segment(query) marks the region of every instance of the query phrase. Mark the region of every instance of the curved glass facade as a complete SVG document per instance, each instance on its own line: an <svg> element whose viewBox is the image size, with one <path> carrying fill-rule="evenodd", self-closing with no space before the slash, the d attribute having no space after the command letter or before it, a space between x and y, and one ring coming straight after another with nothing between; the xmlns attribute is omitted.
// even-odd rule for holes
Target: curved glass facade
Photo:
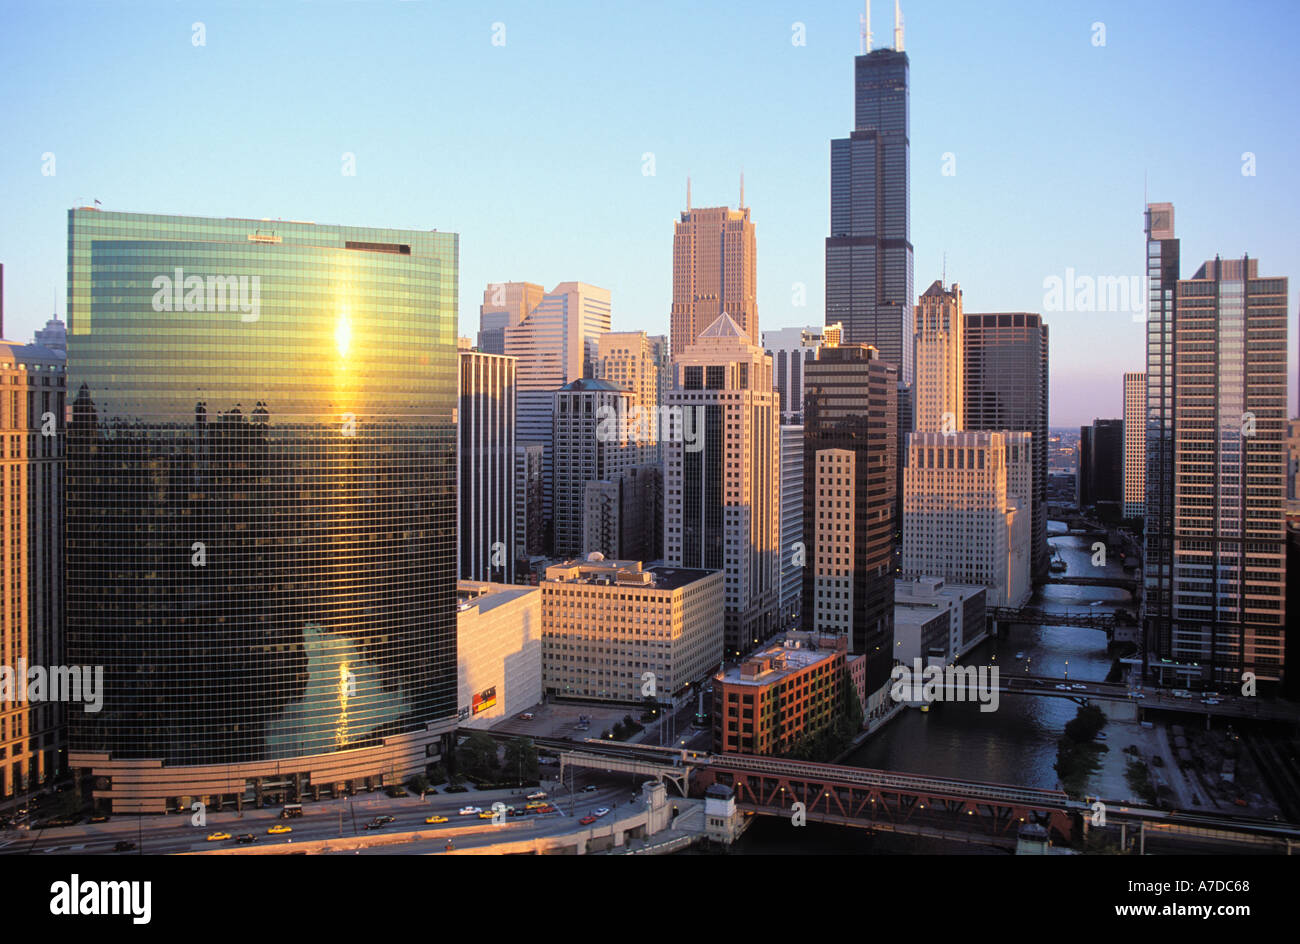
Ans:
<svg viewBox="0 0 1300 944"><path fill-rule="evenodd" d="M428 731L455 716L455 409L458 237L453 234L73 210L69 217L69 402L66 509L67 646L71 664L104 665L104 703L99 713L73 712L70 736L73 755L161 761L166 767L239 764L356 750L411 731Z"/></svg>

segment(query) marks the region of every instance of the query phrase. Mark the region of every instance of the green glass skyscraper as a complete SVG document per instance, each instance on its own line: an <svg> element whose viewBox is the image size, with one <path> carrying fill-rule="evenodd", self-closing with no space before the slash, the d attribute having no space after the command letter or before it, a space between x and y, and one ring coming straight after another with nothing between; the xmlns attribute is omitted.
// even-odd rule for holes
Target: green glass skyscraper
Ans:
<svg viewBox="0 0 1300 944"><path fill-rule="evenodd" d="M68 662L104 666L102 710L72 713L69 759L100 807L122 812L176 810L195 800L219 806L296 801L391 783L439 761L455 721L455 437L458 235L268 221L110 213L84 208L69 213L68 335L70 420L67 441L66 581Z"/></svg>

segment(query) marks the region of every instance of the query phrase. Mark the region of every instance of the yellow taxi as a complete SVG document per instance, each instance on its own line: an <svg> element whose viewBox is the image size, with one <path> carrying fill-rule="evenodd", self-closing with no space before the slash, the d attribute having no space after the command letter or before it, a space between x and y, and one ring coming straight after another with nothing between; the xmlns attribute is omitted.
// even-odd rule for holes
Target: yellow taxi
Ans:
<svg viewBox="0 0 1300 944"><path fill-rule="evenodd" d="M212 833L207 836L207 841L214 841L227 840L231 839L231 835L229 833L217 831Z"/></svg>
<svg viewBox="0 0 1300 944"><path fill-rule="evenodd" d="M277 824L267 829L267 834L276 835L288 833L292 832L292 827L284 824Z"/></svg>
<svg viewBox="0 0 1300 944"><path fill-rule="evenodd" d="M439 824L449 822L448 817L436 814L426 817L425 824Z"/></svg>

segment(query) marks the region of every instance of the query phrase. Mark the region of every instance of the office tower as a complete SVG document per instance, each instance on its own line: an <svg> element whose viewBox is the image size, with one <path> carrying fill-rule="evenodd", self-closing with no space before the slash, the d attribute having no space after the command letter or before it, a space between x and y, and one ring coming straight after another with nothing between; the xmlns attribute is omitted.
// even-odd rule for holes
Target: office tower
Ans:
<svg viewBox="0 0 1300 944"><path fill-rule="evenodd" d="M691 209L688 191L687 208L675 225L673 255L673 296L670 327L671 355L674 359L684 353L705 328L713 324L725 312L739 325L744 335L756 346L759 342L756 282L756 248L755 227L750 218L750 209L744 206L742 177L741 204L737 211L726 207Z"/></svg>
<svg viewBox="0 0 1300 944"><path fill-rule="evenodd" d="M653 561L662 559L662 467L657 464L643 464L630 467L605 479L586 482L584 492L583 535L583 555L597 552L610 559Z"/></svg>
<svg viewBox="0 0 1300 944"><path fill-rule="evenodd" d="M474 352L459 352L458 451L458 572L460 579L511 583L514 579L515 358Z"/></svg>
<svg viewBox="0 0 1300 944"><path fill-rule="evenodd" d="M805 392L803 520L808 547L808 563L803 572L802 614L805 628L818 632L831 613L848 613L849 652L867 656L866 692L874 693L888 681L893 651L893 606L897 447L897 366L883 360L873 347L851 344L819 348L817 360L806 365ZM824 450L844 450L853 455L851 484L831 484L831 475L818 473L818 453ZM827 519L846 545L851 544L851 554L821 549L817 532L820 512L843 517ZM820 580L849 578L848 590L818 585ZM839 620L826 625L843 626Z"/></svg>
<svg viewBox="0 0 1300 944"><path fill-rule="evenodd" d="M668 393L668 406L680 408L680 434L674 433L665 447L665 557L670 566L725 570L726 644L728 655L739 655L775 633L780 603L780 452L777 395L773 392L771 360L730 316L723 314L675 361L674 388Z"/></svg>
<svg viewBox="0 0 1300 944"><path fill-rule="evenodd" d="M548 567L541 585L543 687L548 695L625 702L644 702L647 673L653 673L654 697L664 701L690 684L700 680L722 661L723 574L718 571L655 566L644 568L639 561L607 560L598 554Z"/></svg>
<svg viewBox="0 0 1300 944"><path fill-rule="evenodd" d="M66 326L64 322L58 319L57 314L47 321L45 328L35 332L35 343L50 349L66 353Z"/></svg>
<svg viewBox="0 0 1300 944"><path fill-rule="evenodd" d="M896 23L895 48L871 50L868 35L863 54L855 57L855 124L850 136L831 142L831 227L826 243L826 324L842 323L845 344L870 344L878 349L883 360L898 367L900 384L909 389L912 382L913 247L910 241L909 149L909 60L902 47L901 23Z"/></svg>
<svg viewBox="0 0 1300 944"><path fill-rule="evenodd" d="M802 573L810 552L804 537L803 524L803 425L781 425L780 430L780 525L781 547L780 582L781 586L779 624L783 629L801 626L802 599Z"/></svg>
<svg viewBox="0 0 1300 944"><path fill-rule="evenodd" d="M517 573L526 570L529 558L543 555L545 546L544 517L544 447L543 443L521 442L517 438L514 453L514 553Z"/></svg>
<svg viewBox="0 0 1300 944"><path fill-rule="evenodd" d="M1122 515L1124 490L1124 455L1126 444L1124 421L1119 419L1096 419L1091 426L1080 427L1080 451L1077 478L1080 511L1093 506L1100 519L1106 521L1117 521Z"/></svg>
<svg viewBox="0 0 1300 944"><path fill-rule="evenodd" d="M478 351L491 354L505 354L505 332L507 328L518 326L542 300L545 293L543 286L526 282L499 282L488 284L484 291L483 302L480 307L480 327L477 340Z"/></svg>
<svg viewBox="0 0 1300 944"><path fill-rule="evenodd" d="M640 409L632 419L645 418L638 425L637 446L641 449L643 461L662 462L658 440L658 412L667 383L665 352L662 336L649 336L643 331L629 332L611 332L599 335L594 376L632 394L631 404Z"/></svg>
<svg viewBox="0 0 1300 944"><path fill-rule="evenodd" d="M800 425L803 421L803 395L804 365L815 359L817 349L824 344L833 346L839 344L843 329L839 324L822 327L814 326L763 331L763 347L773 358L775 387L780 396L782 423L786 425Z"/></svg>
<svg viewBox="0 0 1300 944"><path fill-rule="evenodd" d="M1145 503L1146 443L1146 375L1142 372L1125 372L1123 377L1124 389L1124 414L1123 419L1124 441L1123 470L1123 518L1128 519L1142 518Z"/></svg>
<svg viewBox="0 0 1300 944"><path fill-rule="evenodd" d="M0 432L5 442L0 489L6 532L5 551L0 556L0 571L6 591L0 601L0 662L13 676L5 681L5 699L0 701L0 800L30 791L63 771L67 713L84 711L87 701L69 704L51 699L50 682L42 686L44 699L28 701L29 666L53 674L54 667L68 664L63 656L63 458L66 385L64 352L39 345L0 341Z"/></svg>
<svg viewBox="0 0 1300 944"><path fill-rule="evenodd" d="M599 336L611 329L610 291L580 282L564 282L548 293L518 325L505 327L505 354L517 357L517 389L516 402L517 438L522 441L543 443L543 483L544 553L550 553L553 536L553 492L552 471L554 458L552 448L554 393L571 381L594 376Z"/></svg>
<svg viewBox="0 0 1300 944"><path fill-rule="evenodd" d="M458 235L450 233L76 210L70 211L68 299L70 417L66 469L66 625L69 662L104 666L104 704L98 713L71 712L70 764L113 813L187 809L196 796L214 808L339 794L420 774L444 757L455 722L455 440Z"/></svg>
<svg viewBox="0 0 1300 944"><path fill-rule="evenodd" d="M1047 541L1046 493L1048 445L1048 327L1037 313L966 313L965 318L965 375L964 379L965 429L988 431L1030 431L1033 435L1033 493L1030 530L1032 579L1046 577L1050 551Z"/></svg>
<svg viewBox="0 0 1300 944"><path fill-rule="evenodd" d="M542 701L541 640L541 596L538 589L495 583L460 580L457 586L458 719L461 726L468 728L487 728L500 721L511 718Z"/></svg>
<svg viewBox="0 0 1300 944"><path fill-rule="evenodd" d="M1286 413L1287 278L1259 277L1257 259L1216 260L1205 262L1191 279L1179 279L1176 290L1174 343L1178 358L1174 370L1174 501L1172 626L1153 656L1166 661L1154 666L1166 680L1195 679L1240 688L1242 672L1252 672L1261 681L1281 681L1284 676L1285 626L1285 545L1283 435Z"/></svg>
<svg viewBox="0 0 1300 944"><path fill-rule="evenodd" d="M1154 654L1172 649L1174 498L1174 440L1176 400L1175 373L1178 357L1175 346L1177 281L1180 277L1180 243L1174 234L1174 206L1169 203L1147 204L1145 216L1147 284L1146 364L1147 390L1146 417L1146 455L1142 619L1144 630L1143 659L1147 672Z"/></svg>
<svg viewBox="0 0 1300 944"><path fill-rule="evenodd" d="M983 586L954 584L937 577L922 577L913 579L897 579L895 583L895 653L898 660L907 666L914 658L933 659L944 665L955 661L988 637L986 614L988 602L988 588Z"/></svg>
<svg viewBox="0 0 1300 944"><path fill-rule="evenodd" d="M1291 508L1291 504L1300 499L1300 418L1292 418L1287 421L1286 444L1286 497L1288 501L1288 513L1300 510Z"/></svg>
<svg viewBox="0 0 1300 944"><path fill-rule="evenodd" d="M988 605L1019 607L1027 601L1032 589L1029 561L1029 516L1025 510L1032 498L1032 438L1029 432L966 431L953 433L919 432L909 436L909 455L905 476L902 572L905 578L936 577L956 583L982 585L988 588Z"/></svg>
<svg viewBox="0 0 1300 944"><path fill-rule="evenodd" d="M555 395L553 443L554 447L554 546L556 556L571 558L581 554L584 537L583 521L586 483L610 478L639 463L642 451L624 421L635 397L627 391L602 380L578 379L562 387Z"/></svg>
<svg viewBox="0 0 1300 944"><path fill-rule="evenodd" d="M916 430L928 432L951 432L965 428L964 405L964 324L961 288L955 283L946 291L940 281L935 281L921 296L915 309L915 337L916 379L913 391Z"/></svg>

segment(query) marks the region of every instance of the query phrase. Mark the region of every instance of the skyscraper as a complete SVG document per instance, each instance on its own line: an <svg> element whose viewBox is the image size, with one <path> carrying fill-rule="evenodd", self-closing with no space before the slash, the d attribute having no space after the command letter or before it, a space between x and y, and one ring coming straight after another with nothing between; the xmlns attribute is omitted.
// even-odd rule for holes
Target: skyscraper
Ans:
<svg viewBox="0 0 1300 944"><path fill-rule="evenodd" d="M1142 372L1125 372L1123 376L1124 404L1123 427L1124 433L1123 480L1123 516L1127 519L1142 518L1145 501L1145 484L1146 462L1145 454L1146 432L1146 375Z"/></svg>
<svg viewBox="0 0 1300 944"><path fill-rule="evenodd" d="M1124 456L1126 437L1123 419L1095 419L1092 425L1080 428L1080 453L1078 469L1078 492L1081 510L1087 506L1093 506L1102 521L1116 521L1122 516L1124 493Z"/></svg>
<svg viewBox="0 0 1300 944"><path fill-rule="evenodd" d="M948 582L987 586L989 605L1018 607L1026 603L1031 592L1027 509L1032 488L1031 434L1027 432L916 432L909 437L910 454L905 473L902 573L905 578L939 577Z"/></svg>
<svg viewBox="0 0 1300 944"><path fill-rule="evenodd" d="M66 385L64 352L41 345L0 342L0 430L6 445L0 460L0 505L3 509L7 540L0 556L0 576L6 591L0 599L0 663L15 676L6 682L6 698L0 701L0 799L10 798L62 772L68 711L82 713L84 704L26 700L27 667L40 667L44 671L67 663L63 656L63 458Z"/></svg>
<svg viewBox="0 0 1300 944"><path fill-rule="evenodd" d="M505 353L505 332L507 328L518 326L543 299L545 292L543 286L527 282L499 282L490 284L485 288L483 302L480 307L480 328L477 340L478 351L499 355Z"/></svg>
<svg viewBox="0 0 1300 944"><path fill-rule="evenodd" d="M587 482L610 479L638 463L641 456L640 448L621 421L634 399L632 394L610 383L594 379L578 379L566 385L554 394L554 543L556 556L574 558L583 551L584 530L585 489Z"/></svg>
<svg viewBox="0 0 1300 944"><path fill-rule="evenodd" d="M505 328L505 355L517 357L517 440L543 444L543 528L548 534L542 541L548 552L552 541L553 459L552 443L554 394L567 383L586 377L594 377L599 335L609 331L611 324L611 298L608 290L580 282L563 282L550 291L519 324Z"/></svg>
<svg viewBox="0 0 1300 944"><path fill-rule="evenodd" d="M692 209L689 204L675 225L673 255L673 295L670 330L672 358L682 355L707 326L711 325L725 312L739 325L744 335L756 346L759 342L757 299L755 225L750 219L750 210L743 205L743 181L740 207L737 211L726 207Z"/></svg>
<svg viewBox="0 0 1300 944"><path fill-rule="evenodd" d="M1285 541L1283 439L1286 418L1287 278L1259 277L1257 259L1222 260L1216 257L1176 284L1174 344L1179 356L1175 369L1173 585L1172 627L1155 654L1164 661L1158 669L1168 680L1192 678L1239 688L1245 671L1264 681L1280 681L1284 674L1285 630Z"/></svg>
<svg viewBox="0 0 1300 944"><path fill-rule="evenodd" d="M965 329L960 287L955 283L946 291L940 281L935 281L921 296L915 309L915 337L916 379L914 387L915 429L919 432L950 432L965 429L964 402L964 339Z"/></svg>
<svg viewBox="0 0 1300 944"><path fill-rule="evenodd" d="M781 510L780 514L781 552L780 578L781 584L781 628L799 628L802 609L802 574L807 562L809 552L803 529L803 426L782 424L780 428L781 458Z"/></svg>
<svg viewBox="0 0 1300 944"><path fill-rule="evenodd" d="M1148 665L1155 654L1172 650L1175 456L1174 445L1176 397L1175 375L1179 357L1174 341L1177 322L1176 293L1180 270L1180 243L1174 234L1174 206L1169 203L1148 204L1145 215L1147 284L1148 282L1146 360L1147 369L1145 515L1144 519L1143 596L1144 657Z"/></svg>
<svg viewBox="0 0 1300 944"><path fill-rule="evenodd" d="M776 632L780 601L780 451L777 395L773 392L771 360L730 316L724 314L704 330L689 348L674 361L675 377L667 405L681 409L681 425L665 446L665 556L670 566L725 570L725 635L728 655L741 655Z"/></svg>
<svg viewBox="0 0 1300 944"><path fill-rule="evenodd" d="M512 583L514 573L515 358L475 352L459 352L458 451L458 578L489 582Z"/></svg>
<svg viewBox="0 0 1300 944"><path fill-rule="evenodd" d="M643 454L639 461L662 463L662 455L657 441L658 423L653 420L671 381L663 336L650 336L644 331L629 332L610 332L600 335L598 341L595 377L632 394L630 404L639 408L648 421L642 424L637 445Z"/></svg>
<svg viewBox="0 0 1300 944"><path fill-rule="evenodd" d="M1033 433L1033 494L1030 532L1032 577L1037 580L1047 574L1050 550L1047 543L1046 510L1049 387L1048 380L1048 327L1037 313L966 313L965 318L965 375L964 379L965 429L975 431L1027 431Z"/></svg>
<svg viewBox="0 0 1300 944"><path fill-rule="evenodd" d="M458 235L449 233L77 210L69 215L68 329L71 403L66 469L66 623L69 662L105 666L103 710L71 713L70 765L92 782L95 801L119 813L186 809L194 796L214 807L338 794L422 773L443 756L456 721L455 586L455 440Z"/></svg>
<svg viewBox="0 0 1300 944"><path fill-rule="evenodd" d="M872 347L854 344L819 348L817 360L806 365L804 448L804 532L808 546L808 565L803 572L803 615L805 628L817 632L848 631L850 652L867 656L867 693L875 692L888 681L893 655L893 608L897 446L897 366L887 362ZM819 472L819 454L829 449L851 453L852 463L837 454L836 467L850 470L836 476ZM847 613L848 619L822 622L822 616ZM839 536L834 551L828 541L831 534ZM832 527L818 536L819 521ZM838 476L846 479L846 485L830 481Z"/></svg>
<svg viewBox="0 0 1300 944"><path fill-rule="evenodd" d="M815 359L817 349L824 344L836 345L841 342L842 326L836 324L823 327L813 326L763 331L763 347L773 358L775 388L780 396L782 423L786 425L799 425L803 423L804 365Z"/></svg>
<svg viewBox="0 0 1300 944"><path fill-rule="evenodd" d="M894 49L870 49L869 26L865 35L864 53L855 58L855 124L849 137L831 142L831 225L825 248L826 324L842 323L845 344L870 344L878 349L882 359L897 366L901 385L909 389L913 378L912 324L913 292L913 248L910 240L909 139L909 60L903 49L901 22L896 22Z"/></svg>

